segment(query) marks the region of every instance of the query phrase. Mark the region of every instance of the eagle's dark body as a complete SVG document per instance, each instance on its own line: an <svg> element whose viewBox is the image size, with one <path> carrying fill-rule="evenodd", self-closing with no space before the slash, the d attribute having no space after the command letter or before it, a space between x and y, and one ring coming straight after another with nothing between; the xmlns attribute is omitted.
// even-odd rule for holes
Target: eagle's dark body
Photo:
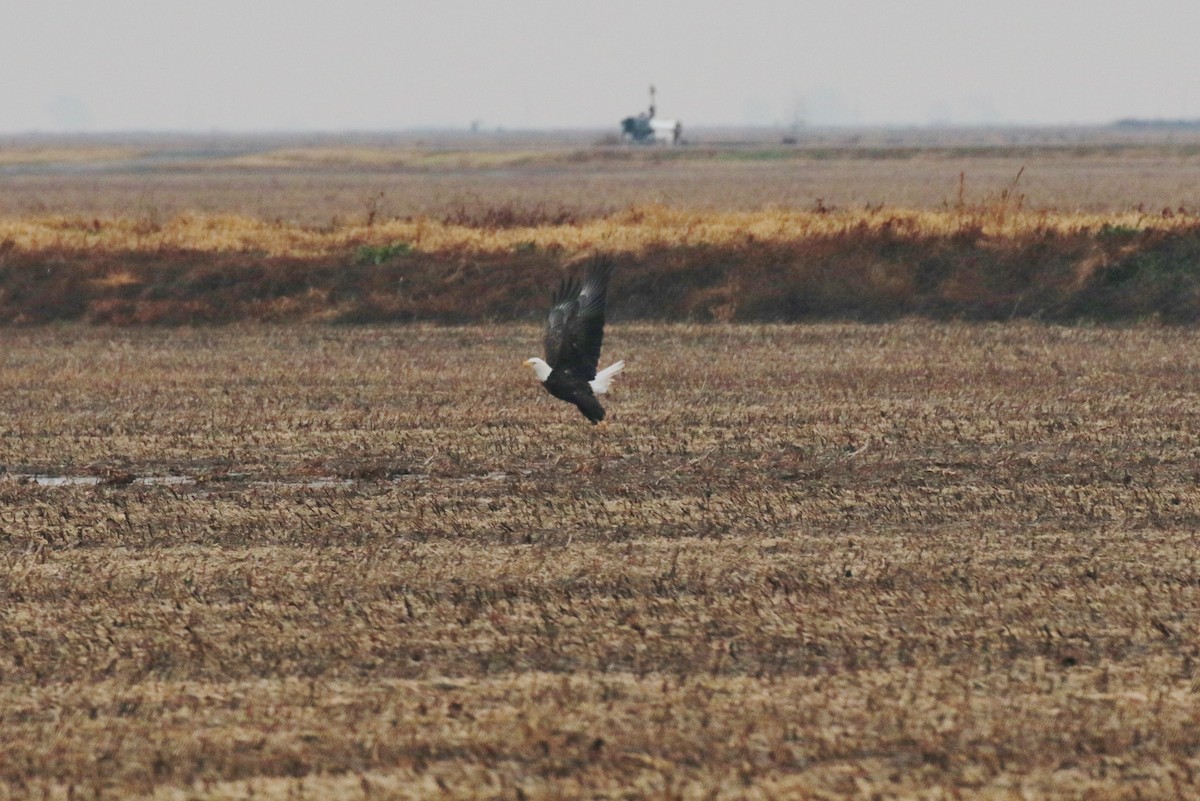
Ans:
<svg viewBox="0 0 1200 801"><path fill-rule="evenodd" d="M564 371L555 369L546 381L542 382L544 387L555 397L573 404L593 423L597 423L604 419L605 411L596 397L587 380L582 380Z"/></svg>

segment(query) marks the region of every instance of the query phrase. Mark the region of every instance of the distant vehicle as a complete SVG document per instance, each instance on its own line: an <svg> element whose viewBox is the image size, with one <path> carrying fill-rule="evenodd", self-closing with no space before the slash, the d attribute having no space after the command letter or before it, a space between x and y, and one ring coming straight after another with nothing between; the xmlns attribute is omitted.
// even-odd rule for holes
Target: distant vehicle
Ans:
<svg viewBox="0 0 1200 801"><path fill-rule="evenodd" d="M682 138L682 123L678 120L656 119L655 88L652 84L650 90L651 101L648 111L623 119L621 123L623 140L640 144L653 144L657 143L678 144Z"/></svg>

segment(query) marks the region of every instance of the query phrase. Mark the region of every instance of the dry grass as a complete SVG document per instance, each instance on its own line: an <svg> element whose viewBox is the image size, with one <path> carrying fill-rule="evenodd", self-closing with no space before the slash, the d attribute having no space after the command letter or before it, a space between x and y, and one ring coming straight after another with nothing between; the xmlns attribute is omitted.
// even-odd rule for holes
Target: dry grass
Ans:
<svg viewBox="0 0 1200 801"><path fill-rule="evenodd" d="M621 265L622 301L613 311L626 319L752 321L831 319L886 320L912 315L967 319L1136 320L1151 318L1174 322L1200 321L1200 225L1190 212L1096 214L1031 212L1011 187L982 203L963 202L942 211L837 210L733 212L697 212L653 206L588 219L555 207L458 209L445 220L420 218L318 229L242 217L187 215L159 222L135 218L0 218L0 322L25 324L71 319L110 324L168 324L240 321L447 322L532 319L543 311L545 292L573 262L600 251L613 254Z"/></svg>
<svg viewBox="0 0 1200 801"><path fill-rule="evenodd" d="M1163 798L1193 795L1200 743L1196 641L1200 352L1195 331L1150 327L1106 329L908 324L784 327L613 326L605 355L630 361L599 431L535 386L519 365L539 339L534 327L103 330L67 327L9 331L0 374L0 555L0 797L309 798L747 798L760 797ZM97 486L40 486L19 473L100 477Z"/></svg>
<svg viewBox="0 0 1200 801"><path fill-rule="evenodd" d="M29 146L0 148L0 166L63 165L94 164L119 161L136 157L141 154L139 150L131 147L94 145L77 146Z"/></svg>
<svg viewBox="0 0 1200 801"><path fill-rule="evenodd" d="M808 239L859 236L869 238L885 232L898 237L949 238L964 232L1001 241L1048 235L1066 236L1095 232L1104 227L1140 232L1195 229L1196 217L1190 214L1130 212L1119 214L1032 212L1002 201L983 205L935 211L899 210L834 211L778 209L755 212L698 212L659 206L633 208L602 217L557 224L500 224L488 221L514 209L493 210L474 223L464 210L461 223L422 218L344 225L332 230L289 225L248 217L187 215L152 224L136 218L109 219L68 217L0 218L0 241L24 251L67 253L149 253L184 250L202 253L247 253L294 258L328 258L362 246L380 246L401 241L422 252L478 256L510 253L523 246L557 251L572 257L597 250L639 255L650 249L703 247L726 248L753 243L791 245Z"/></svg>
<svg viewBox="0 0 1200 801"><path fill-rule="evenodd" d="M553 150L478 150L402 148L322 147L305 147L281 149L239 156L216 162L213 166L255 169L289 169L317 167L393 169L398 170L494 169L526 165L540 165L561 163L571 159L571 154Z"/></svg>

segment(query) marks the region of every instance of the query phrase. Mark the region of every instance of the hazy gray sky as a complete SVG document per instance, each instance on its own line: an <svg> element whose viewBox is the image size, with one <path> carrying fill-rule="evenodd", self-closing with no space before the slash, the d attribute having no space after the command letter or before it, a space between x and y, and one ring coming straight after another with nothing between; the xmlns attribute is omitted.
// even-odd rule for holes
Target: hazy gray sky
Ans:
<svg viewBox="0 0 1200 801"><path fill-rule="evenodd" d="M511 0L507 2L342 0L204 0L13 0L4 11L5 42L0 49L0 131L251 130L381 130L431 126L464 128L477 119L489 128L566 128L610 126L647 105L647 84L656 83L660 116L681 118L686 125L789 124L799 116L810 124L1102 123L1121 117L1200 117L1200 1L1167 0L866 0L835 2L668 0Z"/></svg>

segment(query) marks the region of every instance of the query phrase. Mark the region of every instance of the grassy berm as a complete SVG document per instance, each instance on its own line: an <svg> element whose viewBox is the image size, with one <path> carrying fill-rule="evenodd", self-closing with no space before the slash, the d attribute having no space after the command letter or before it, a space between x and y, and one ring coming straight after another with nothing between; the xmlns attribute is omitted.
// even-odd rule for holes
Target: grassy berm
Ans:
<svg viewBox="0 0 1200 801"><path fill-rule="evenodd" d="M625 321L736 322L888 321L909 317L985 321L1021 318L1062 322L1158 321L1200 323L1200 220L1190 212L1084 214L1026 210L1008 199L984 204L923 211L878 208L816 211L698 212L655 206L630 208L597 218L503 206L441 219L411 218L318 228L245 217L185 215L170 219L62 217L0 218L0 325L76 321L104 324L201 324L245 321L342 323L532 321L543 315L548 288L557 284L566 266L603 251L617 259L612 316Z"/></svg>
<svg viewBox="0 0 1200 801"><path fill-rule="evenodd" d="M629 361L600 429L545 393L520 365L541 338L535 327L116 329L52 327L8 330L0 370L0 710L0 798L255 798L259 799L546 798L1181 798L1200 794L1200 549L1200 335L1189 329L892 323L873 326L612 326L604 355Z"/></svg>

